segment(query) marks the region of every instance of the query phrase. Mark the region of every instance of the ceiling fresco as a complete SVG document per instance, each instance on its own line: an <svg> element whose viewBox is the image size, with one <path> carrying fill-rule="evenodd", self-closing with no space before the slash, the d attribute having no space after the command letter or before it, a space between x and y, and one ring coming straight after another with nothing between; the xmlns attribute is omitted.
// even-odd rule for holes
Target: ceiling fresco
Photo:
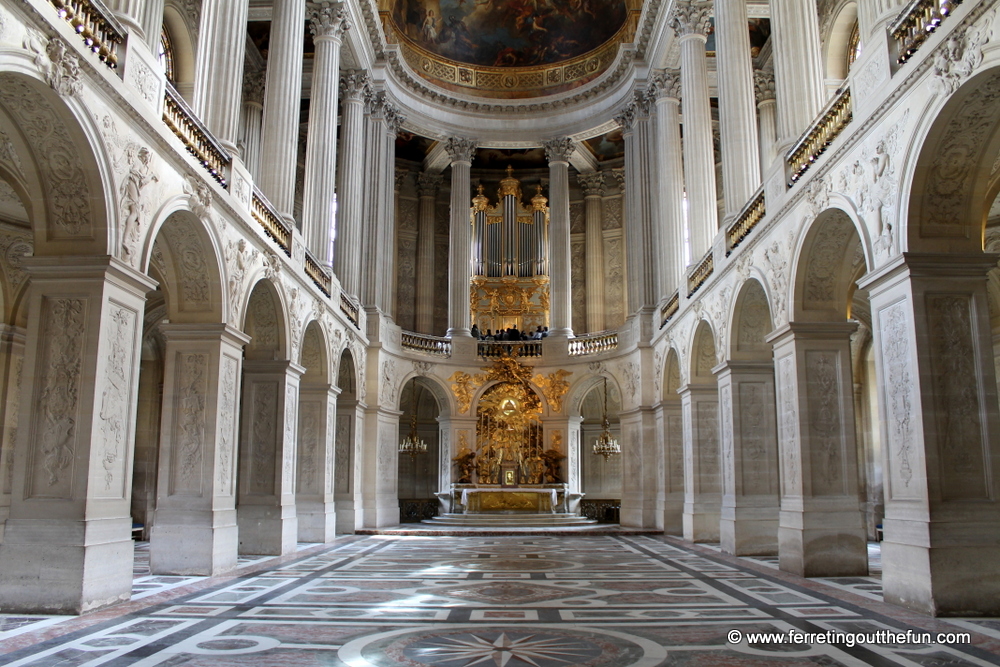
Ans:
<svg viewBox="0 0 1000 667"><path fill-rule="evenodd" d="M621 129L614 129L606 134L586 140L582 142L589 150L599 162L603 162L623 158L625 153L624 140Z"/></svg>
<svg viewBox="0 0 1000 667"><path fill-rule="evenodd" d="M577 57L595 49L614 37L626 22L627 12L624 0L393 0L392 17L399 33L427 51L451 60L475 66L498 67L521 67L551 64Z"/></svg>

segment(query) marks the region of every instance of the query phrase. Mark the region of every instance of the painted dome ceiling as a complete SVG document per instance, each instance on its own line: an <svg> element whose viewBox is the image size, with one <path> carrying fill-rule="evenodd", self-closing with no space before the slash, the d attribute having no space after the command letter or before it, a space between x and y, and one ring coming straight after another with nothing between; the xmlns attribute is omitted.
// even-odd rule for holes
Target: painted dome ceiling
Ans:
<svg viewBox="0 0 1000 667"><path fill-rule="evenodd" d="M390 39L400 44L403 56L412 68L429 81L455 91L496 98L518 98L552 94L580 86L602 73L613 61L621 43L631 41L642 0L389 0L390 8L382 14Z"/></svg>

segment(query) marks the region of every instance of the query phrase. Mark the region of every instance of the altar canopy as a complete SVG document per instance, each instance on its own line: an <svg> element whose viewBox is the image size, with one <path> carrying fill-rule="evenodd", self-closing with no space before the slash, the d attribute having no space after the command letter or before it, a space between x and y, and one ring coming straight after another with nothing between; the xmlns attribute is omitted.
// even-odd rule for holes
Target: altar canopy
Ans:
<svg viewBox="0 0 1000 667"><path fill-rule="evenodd" d="M548 236L549 208L539 186L528 208L523 205L520 181L513 176L513 169L508 165L507 176L501 182L498 192L498 203L491 207L481 185L472 201L471 218L473 233L473 275L471 280L470 303L472 319L482 331L515 327L522 331L533 331L536 327L549 325L549 240Z"/></svg>

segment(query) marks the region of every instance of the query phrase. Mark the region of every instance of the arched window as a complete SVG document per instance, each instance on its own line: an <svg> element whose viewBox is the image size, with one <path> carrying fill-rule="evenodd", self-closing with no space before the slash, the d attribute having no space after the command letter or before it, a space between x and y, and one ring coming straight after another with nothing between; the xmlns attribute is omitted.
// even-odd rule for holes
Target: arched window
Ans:
<svg viewBox="0 0 1000 667"><path fill-rule="evenodd" d="M861 53L861 49L859 23L855 21L848 41L847 58L847 68L848 72Z"/></svg>
<svg viewBox="0 0 1000 667"><path fill-rule="evenodd" d="M170 37L165 27L161 31L161 37L159 45L158 60L162 69L165 73L167 80L172 84L176 84L174 61L174 53Z"/></svg>

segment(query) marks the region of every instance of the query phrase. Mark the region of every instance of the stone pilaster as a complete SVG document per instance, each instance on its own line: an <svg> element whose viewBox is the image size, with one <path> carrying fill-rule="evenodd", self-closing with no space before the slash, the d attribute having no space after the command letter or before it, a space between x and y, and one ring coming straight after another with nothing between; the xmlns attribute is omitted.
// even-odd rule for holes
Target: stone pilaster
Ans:
<svg viewBox="0 0 1000 667"><path fill-rule="evenodd" d="M435 257L435 207L437 193L443 179L441 174L423 172L418 177L417 185L419 196L416 281L416 332L433 334Z"/></svg>
<svg viewBox="0 0 1000 667"><path fill-rule="evenodd" d="M718 542L720 537L721 494L718 389L713 385L688 384L680 388L683 436L685 496L682 520L684 539L695 542Z"/></svg>
<svg viewBox="0 0 1000 667"><path fill-rule="evenodd" d="M337 150L337 132L340 53L344 34L351 27L341 3L322 2L310 4L310 28L315 44L315 54L309 112L309 125L306 150L302 222L303 236L307 247L321 264L332 264L331 243L334 230L334 204L336 200ZM296 121L298 120L298 104L296 104Z"/></svg>
<svg viewBox="0 0 1000 667"><path fill-rule="evenodd" d="M161 324L161 330L166 340L164 367L156 509L150 543L150 569L155 574L198 575L211 576L236 568L238 545L235 483L236 477L236 446L243 346L250 340L247 336L223 324Z"/></svg>
<svg viewBox="0 0 1000 667"><path fill-rule="evenodd" d="M761 173L766 173L777 156L777 107L774 76L773 69L769 67L754 71L754 82L759 117L760 163Z"/></svg>
<svg viewBox="0 0 1000 667"><path fill-rule="evenodd" d="M323 543L333 540L336 532L336 519L334 499L334 437L337 413L337 399L340 389L332 385L302 383L299 393L299 411L296 492L296 513L298 520L298 542Z"/></svg>
<svg viewBox="0 0 1000 667"><path fill-rule="evenodd" d="M657 188L660 198L660 241L658 251L660 266L659 297L668 297L683 283L684 271L685 216L684 211L684 171L682 155L683 150L680 121L681 89L680 73L676 70L665 70L656 74L653 81L656 98L656 117Z"/></svg>
<svg viewBox="0 0 1000 667"><path fill-rule="evenodd" d="M243 81L244 53L245 47L248 0L219 0L204 3L201 10L199 51L196 65L193 108L201 120L226 149L235 153L239 129L241 105L240 87Z"/></svg>
<svg viewBox="0 0 1000 667"><path fill-rule="evenodd" d="M737 215L761 183L759 164L757 121L747 15L746 0L714 0L717 53L716 58L719 82L719 116L726 218Z"/></svg>
<svg viewBox="0 0 1000 667"><path fill-rule="evenodd" d="M294 224L295 187L301 104L303 53L302 49L306 0L275 0L273 5L267 61L263 119L262 154L267 157L260 164L259 187L285 221ZM317 57L323 48L317 42ZM322 67L322 61L317 59L317 65ZM310 134L315 130L310 122ZM307 247L310 236L306 233ZM309 202L308 192L304 202Z"/></svg>
<svg viewBox="0 0 1000 667"><path fill-rule="evenodd" d="M684 122L683 145L685 183L687 188L688 214L690 229L691 261L696 263L710 250L718 227L718 217L713 131L705 47L709 27L710 3L687 0L678 0L670 23L680 41L681 65L682 108Z"/></svg>
<svg viewBox="0 0 1000 667"><path fill-rule="evenodd" d="M242 554L283 555L295 552L298 533L294 486L299 394L299 379L304 369L290 361L248 361L244 363L242 415L239 464L240 470L238 497L239 550Z"/></svg>
<svg viewBox="0 0 1000 667"><path fill-rule="evenodd" d="M449 325L447 335L451 337L468 337L471 326L471 314L469 306L469 291L471 275L471 226L470 222L471 194L470 169L476 146L474 140L459 138L449 138L445 147L451 160L451 187L449 257Z"/></svg>
<svg viewBox="0 0 1000 667"><path fill-rule="evenodd" d="M817 8L815 0L770 0L774 68L777 93L778 121L779 125L778 152L782 153L802 134L817 117L824 105L825 93Z"/></svg>
<svg viewBox="0 0 1000 667"><path fill-rule="evenodd" d="M399 525L400 516L397 490L398 474L399 417L403 413L389 408L377 407L367 409L365 416L365 452L363 460L362 487L362 523L365 528L376 528Z"/></svg>
<svg viewBox="0 0 1000 667"><path fill-rule="evenodd" d="M585 279L587 326L589 332L597 332L605 330L605 314L603 216L602 198L604 194L605 173L600 171L578 174L577 180L585 195L585 255L586 266Z"/></svg>
<svg viewBox="0 0 1000 667"><path fill-rule="evenodd" d="M571 266L569 206L569 158L575 150L575 146L570 138L560 138L545 142L544 147L549 165L549 190L550 222L549 229L550 251L550 310L551 334L555 336L572 336L572 325Z"/></svg>
<svg viewBox="0 0 1000 667"><path fill-rule="evenodd" d="M243 97L243 107L241 140L243 163L255 180L259 177L262 133L264 89L265 83L264 72L259 71L249 72L244 72Z"/></svg>
<svg viewBox="0 0 1000 667"><path fill-rule="evenodd" d="M338 208L334 268L345 293L356 297L360 297L362 245L364 225L365 179L365 118L364 99L369 87L369 76L361 70L345 73L340 82L340 89L343 111L339 169L337 173Z"/></svg>
<svg viewBox="0 0 1000 667"><path fill-rule="evenodd" d="M781 498L778 538L780 569L803 576L857 576L867 574L868 564L866 538L859 503L856 439L851 372L850 336L856 326L851 323L793 323L778 329L767 338L774 348L779 451L782 463Z"/></svg>
<svg viewBox="0 0 1000 667"><path fill-rule="evenodd" d="M365 417L363 404L356 400L342 400L337 401L337 412L335 434L334 494L336 519L336 534L352 534L359 528L363 527L361 509L362 505L360 472L364 456L361 445L364 432Z"/></svg>
<svg viewBox="0 0 1000 667"><path fill-rule="evenodd" d="M640 407L620 413L622 458L622 491L620 521L623 526L652 529L658 527L657 498L659 487L657 458L661 455L662 449L654 412L650 407Z"/></svg>
<svg viewBox="0 0 1000 667"><path fill-rule="evenodd" d="M778 553L779 469L775 412L773 363L768 362L728 361L714 370L718 378L723 488L720 529L720 540L723 551L737 555L774 555Z"/></svg>
<svg viewBox="0 0 1000 667"><path fill-rule="evenodd" d="M24 257L23 264L30 277L26 310L28 317L9 516L0 550L0 598L6 611L75 614L131 599L133 548L129 499L145 294L156 285L115 258L61 257Z"/></svg>
<svg viewBox="0 0 1000 667"><path fill-rule="evenodd" d="M684 472L684 450L682 406L678 396L669 400L665 398L655 409L657 428L662 433L664 474L663 479L662 528L665 534L676 535L683 535L683 520L685 485Z"/></svg>
<svg viewBox="0 0 1000 667"><path fill-rule="evenodd" d="M1000 517L995 508L1000 492L1000 428L986 276L996 265L996 255L927 255L905 254L865 277L862 285L870 290L884 474L885 517L882 547L885 601L932 615L997 615L1000 611Z"/></svg>

